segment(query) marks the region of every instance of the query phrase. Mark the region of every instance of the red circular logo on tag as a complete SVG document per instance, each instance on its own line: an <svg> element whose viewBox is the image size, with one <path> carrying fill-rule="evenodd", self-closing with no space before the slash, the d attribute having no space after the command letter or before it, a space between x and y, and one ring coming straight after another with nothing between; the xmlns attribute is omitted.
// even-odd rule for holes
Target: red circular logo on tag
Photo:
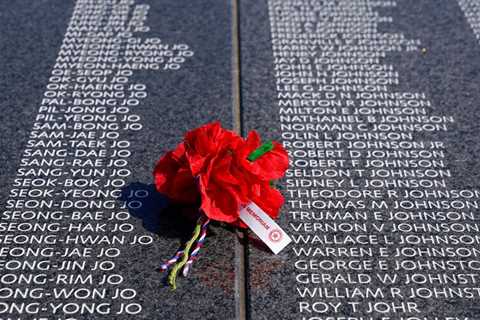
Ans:
<svg viewBox="0 0 480 320"><path fill-rule="evenodd" d="M268 236L269 238L272 242L277 242L281 241L283 236L282 237L282 232L278 229L274 229L271 231L270 232Z"/></svg>

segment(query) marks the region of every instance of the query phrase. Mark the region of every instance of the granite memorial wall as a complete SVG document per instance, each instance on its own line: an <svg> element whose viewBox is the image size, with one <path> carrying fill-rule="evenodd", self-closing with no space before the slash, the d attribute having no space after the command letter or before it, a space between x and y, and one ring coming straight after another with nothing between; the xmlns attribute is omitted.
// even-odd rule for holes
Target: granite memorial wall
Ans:
<svg viewBox="0 0 480 320"><path fill-rule="evenodd" d="M104 0L50 1L19 1L0 3L0 79L1 129L0 319L193 319L432 320L480 319L479 300L480 242L478 174L478 112L480 70L479 1L348 0L176 1ZM282 141L292 160L286 176L278 186L286 198L279 223L293 239L292 244L275 256L252 233L243 244L231 229L213 225L202 256L176 291L171 291L158 267L189 237L192 225L152 186L152 167L162 153L174 147L185 131L217 119L227 128L233 128L239 110L243 135L254 128L266 137Z"/></svg>

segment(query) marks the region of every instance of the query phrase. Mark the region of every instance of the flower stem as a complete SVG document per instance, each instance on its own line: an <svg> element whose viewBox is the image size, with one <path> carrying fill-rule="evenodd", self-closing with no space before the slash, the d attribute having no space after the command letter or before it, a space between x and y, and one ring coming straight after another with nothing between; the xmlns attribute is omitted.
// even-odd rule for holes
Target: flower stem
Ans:
<svg viewBox="0 0 480 320"><path fill-rule="evenodd" d="M273 150L274 146L272 141L268 141L256 149L251 153L250 154L247 159L250 161L254 161L266 153L272 150Z"/></svg>
<svg viewBox="0 0 480 320"><path fill-rule="evenodd" d="M194 232L192 238L188 241L186 245L185 244L184 254L181 261L174 265L168 277L168 282L172 289L175 290L176 288L176 279L178 272L187 262L189 257L189 253L191 248L193 244L198 238L200 234L202 224L201 219L203 218L199 218L195 227Z"/></svg>

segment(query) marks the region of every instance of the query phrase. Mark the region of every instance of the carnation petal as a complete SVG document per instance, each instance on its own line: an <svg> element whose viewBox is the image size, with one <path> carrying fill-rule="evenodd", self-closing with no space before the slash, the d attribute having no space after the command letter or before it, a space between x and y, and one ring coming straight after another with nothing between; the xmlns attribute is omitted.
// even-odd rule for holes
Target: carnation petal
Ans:
<svg viewBox="0 0 480 320"><path fill-rule="evenodd" d="M205 175L200 178L199 186L200 184L201 200L202 200L201 207L202 211L211 219L230 223L236 221L239 215L239 202L232 188L217 185L208 179L208 175Z"/></svg>

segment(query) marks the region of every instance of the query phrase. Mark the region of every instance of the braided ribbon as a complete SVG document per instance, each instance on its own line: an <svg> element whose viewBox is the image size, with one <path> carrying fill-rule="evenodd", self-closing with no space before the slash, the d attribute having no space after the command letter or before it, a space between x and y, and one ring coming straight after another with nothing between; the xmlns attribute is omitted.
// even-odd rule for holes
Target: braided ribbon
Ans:
<svg viewBox="0 0 480 320"><path fill-rule="evenodd" d="M176 280L178 272L183 268L182 273L184 277L188 276L189 272L194 261L198 259L198 255L205 242L209 222L210 224L210 219L206 216L203 213L198 219L191 239L186 243L184 249L179 249L175 255L164 263L160 267L163 272L171 268L168 278L168 283L174 291L176 288ZM274 148L272 141L268 141L260 146L249 155L247 159L252 162L260 157ZM196 241L196 246L190 255L190 250Z"/></svg>
<svg viewBox="0 0 480 320"><path fill-rule="evenodd" d="M176 254L172 258L168 260L163 264L162 263L161 267L160 267L162 271L165 271L169 269L171 265L175 264L182 255L183 255L184 251L180 249L179 249Z"/></svg>
<svg viewBox="0 0 480 320"><path fill-rule="evenodd" d="M162 271L167 271L171 266L172 268L168 276L168 283L173 290L177 289L176 288L176 280L178 272L183 268L183 275L187 276L190 268L194 260L197 260L199 252L205 241L208 225L210 221L206 216L202 215L197 221L192 237L186 244L184 250L180 250L170 259L163 264L161 266ZM195 242L197 242L196 246L191 255L190 254L190 250Z"/></svg>
<svg viewBox="0 0 480 320"><path fill-rule="evenodd" d="M198 259L198 254L200 250L204 244L207 232L208 225L210 221L210 219L206 218L208 219L204 219L203 223L202 223L200 236L197 241L195 249L192 252L186 264L183 269L183 276L188 276L189 271L193 262L197 259Z"/></svg>

